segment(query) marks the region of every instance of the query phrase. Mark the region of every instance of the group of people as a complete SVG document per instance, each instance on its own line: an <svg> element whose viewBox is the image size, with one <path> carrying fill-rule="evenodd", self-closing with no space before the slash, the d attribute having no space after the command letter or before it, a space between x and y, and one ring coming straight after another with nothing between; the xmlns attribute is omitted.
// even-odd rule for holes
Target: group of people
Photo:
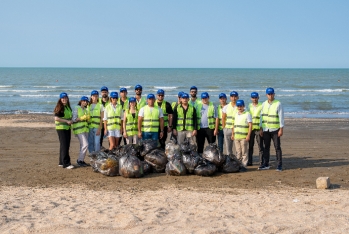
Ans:
<svg viewBox="0 0 349 234"><path fill-rule="evenodd" d="M127 97L127 88L121 88L119 92L109 92L108 88L104 86L100 89L101 98L97 90L92 90L90 98L82 96L78 104L73 109L70 105L68 94L64 92L60 94L57 104L54 110L56 128L60 143L60 151L59 166L69 169L74 168L70 160L69 150L71 137L71 128L80 141L80 150L77 162L78 166L89 166L84 161L87 152L99 151L106 135L109 141L109 151L120 145L123 138L125 144L138 144L141 139L151 139L159 141L160 145L164 150L168 134L177 139L178 144L183 143L186 139L196 141L199 155L203 153L205 141L209 143L215 143L217 137L219 150L223 153L223 146L225 145L226 154L230 155L234 153L242 163L241 171L247 171L246 167L252 165L254 143L257 142L259 150L259 170L266 170L270 168L269 162L271 139L273 141L276 152L277 165L275 170L282 171L282 155L280 138L283 134L284 120L283 108L280 102L275 99L275 93L273 88L266 88L266 95L267 99L264 103L259 102L259 95L256 91L251 93L251 102L246 109L244 100L240 99L236 91L230 92L230 102L227 104L227 96L223 93L219 93L219 106L214 105L207 92L202 92L200 101L197 95L198 91L196 86L190 87L190 94L183 92L178 93L177 102L170 103L164 100L165 91L160 89L155 94L148 94L146 98L142 96L143 89L141 85L135 85L135 97ZM233 144L236 148L233 153Z"/></svg>

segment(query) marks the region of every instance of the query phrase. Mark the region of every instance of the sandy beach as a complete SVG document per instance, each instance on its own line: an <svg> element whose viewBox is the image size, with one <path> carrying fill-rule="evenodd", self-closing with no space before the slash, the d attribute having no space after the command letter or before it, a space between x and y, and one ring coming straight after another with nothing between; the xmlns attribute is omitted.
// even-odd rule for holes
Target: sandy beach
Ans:
<svg viewBox="0 0 349 234"><path fill-rule="evenodd" d="M154 233L172 232L181 233L349 233L349 227L349 137L349 119L286 119L284 135L282 141L284 172L275 172L275 151L271 150L271 171L257 171L258 159L255 148L254 164L246 173L226 174L217 173L214 177L200 177L193 175L173 177L162 174L152 174L140 179L128 179L120 177L109 177L93 172L91 168L80 168L69 170L58 167L59 143L52 116L42 115L0 115L0 215L0 233ZM331 181L331 190L318 190L315 186L315 180L322 176L329 176ZM78 139L73 136L70 151L72 162L76 162L79 147Z"/></svg>

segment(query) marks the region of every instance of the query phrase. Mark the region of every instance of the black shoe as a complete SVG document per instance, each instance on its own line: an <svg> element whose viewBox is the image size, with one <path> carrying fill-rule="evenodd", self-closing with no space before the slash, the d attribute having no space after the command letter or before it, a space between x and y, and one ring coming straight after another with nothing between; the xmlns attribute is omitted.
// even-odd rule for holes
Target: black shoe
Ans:
<svg viewBox="0 0 349 234"><path fill-rule="evenodd" d="M87 162L82 161L83 166L85 167L89 167L91 165L86 163Z"/></svg>
<svg viewBox="0 0 349 234"><path fill-rule="evenodd" d="M248 170L246 168L242 166L242 168L241 166L239 172L246 172Z"/></svg>
<svg viewBox="0 0 349 234"><path fill-rule="evenodd" d="M252 163L247 163L247 166L252 166Z"/></svg>
<svg viewBox="0 0 349 234"><path fill-rule="evenodd" d="M77 163L80 167L84 167L84 161L78 161L77 159Z"/></svg>

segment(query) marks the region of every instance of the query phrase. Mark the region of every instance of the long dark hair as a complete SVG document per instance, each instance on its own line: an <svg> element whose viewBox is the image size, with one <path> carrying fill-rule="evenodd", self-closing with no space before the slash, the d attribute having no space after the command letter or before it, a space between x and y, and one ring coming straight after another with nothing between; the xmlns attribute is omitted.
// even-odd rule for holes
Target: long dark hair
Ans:
<svg viewBox="0 0 349 234"><path fill-rule="evenodd" d="M137 113L138 111L137 104L136 102L135 109ZM128 105L128 111L130 110L130 106L131 102L129 102ZM131 112L129 112L129 113L130 113Z"/></svg>
<svg viewBox="0 0 349 234"><path fill-rule="evenodd" d="M56 106L54 110L54 112L55 114L64 113L64 106L60 98L57 102ZM69 98L68 99L66 106L71 110L71 108Z"/></svg>

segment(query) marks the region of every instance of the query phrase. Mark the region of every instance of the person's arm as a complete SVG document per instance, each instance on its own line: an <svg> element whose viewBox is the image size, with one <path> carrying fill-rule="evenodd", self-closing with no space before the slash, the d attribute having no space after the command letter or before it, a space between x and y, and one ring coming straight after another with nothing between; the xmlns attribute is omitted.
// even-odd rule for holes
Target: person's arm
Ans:
<svg viewBox="0 0 349 234"><path fill-rule="evenodd" d="M177 108L175 108L173 113L172 124L172 131L175 136L177 135L177 128L176 130L177 125L177 121L178 117Z"/></svg>
<svg viewBox="0 0 349 234"><path fill-rule="evenodd" d="M192 133L192 136L196 136L197 134L197 128L198 130L197 121L197 115L195 107L193 107L193 121L194 129Z"/></svg>
<svg viewBox="0 0 349 234"><path fill-rule="evenodd" d="M163 137L164 133L164 119L162 116L160 119L159 117L160 125L160 139Z"/></svg>
<svg viewBox="0 0 349 234"><path fill-rule="evenodd" d="M251 134L252 130L252 118L250 114L248 112L247 115L247 121L249 128L247 138L246 136L246 141L249 141L250 139Z"/></svg>
<svg viewBox="0 0 349 234"><path fill-rule="evenodd" d="M262 124L263 118L262 114L263 116L263 110L264 102L261 107L260 118L260 125L259 123L260 129L260 136L263 137L263 129Z"/></svg>
<svg viewBox="0 0 349 234"><path fill-rule="evenodd" d="M141 138L142 138L142 127L143 117L142 116L138 116L138 137Z"/></svg>
<svg viewBox="0 0 349 234"><path fill-rule="evenodd" d="M124 114L123 124L122 125L123 131L123 135L126 139L127 137L126 128L127 120L127 116L128 115Z"/></svg>
<svg viewBox="0 0 349 234"><path fill-rule="evenodd" d="M217 108L215 105L214 110L215 125L214 134L214 136L217 136L218 135L219 125L219 119L217 113Z"/></svg>
<svg viewBox="0 0 349 234"><path fill-rule="evenodd" d="M54 119L54 120L58 122L67 123L69 125L73 124L72 123L72 121L70 120L64 119L56 115Z"/></svg>
<svg viewBox="0 0 349 234"><path fill-rule="evenodd" d="M104 119L103 117L104 123L104 135L107 135L107 121L108 123L107 118L108 114L106 109L104 112Z"/></svg>
<svg viewBox="0 0 349 234"><path fill-rule="evenodd" d="M280 128L278 132L278 137L281 137L283 135L284 121L284 112L281 104L279 101L278 111L280 126Z"/></svg>

